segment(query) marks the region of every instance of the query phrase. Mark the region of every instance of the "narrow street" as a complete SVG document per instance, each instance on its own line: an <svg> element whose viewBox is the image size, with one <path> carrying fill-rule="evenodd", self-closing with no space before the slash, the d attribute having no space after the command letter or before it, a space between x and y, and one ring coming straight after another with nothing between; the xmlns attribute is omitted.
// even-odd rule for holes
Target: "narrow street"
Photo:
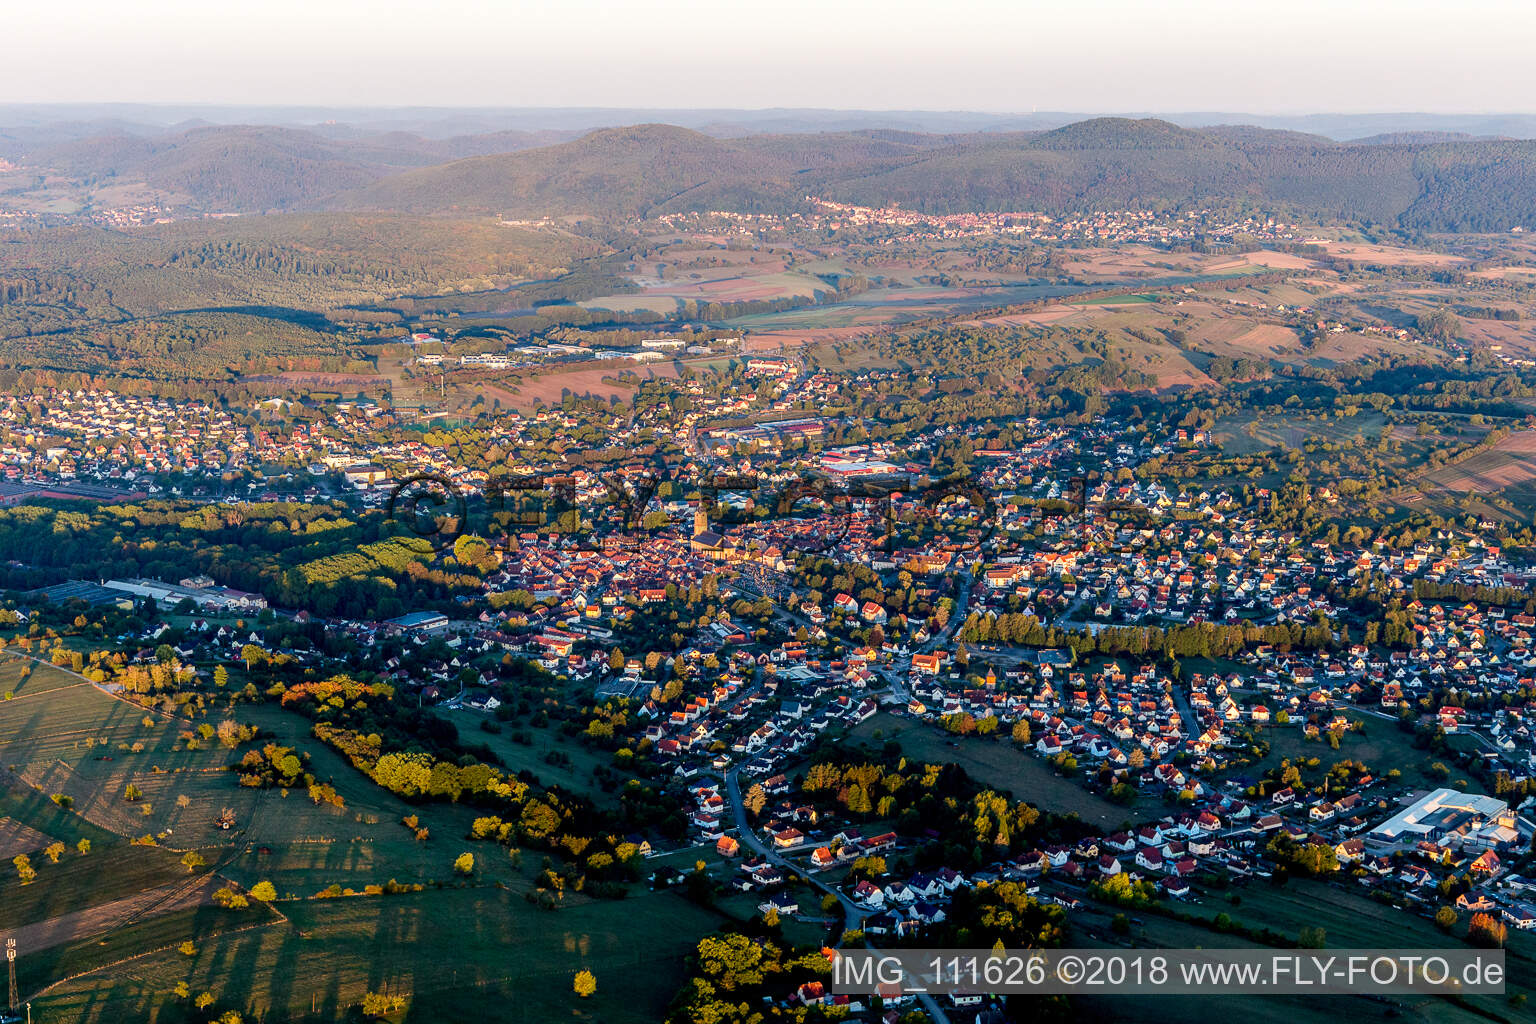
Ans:
<svg viewBox="0 0 1536 1024"><path fill-rule="evenodd" d="M724 774L728 800L733 813L738 841L777 866L803 877L809 885L836 898L844 910L844 931L858 930L862 925L866 913L842 892L818 879L797 865L780 855L760 839L750 825L740 791L739 780L739 767L734 767ZM920 993L915 996L934 1024L950 1024L949 1017L930 994Z"/></svg>

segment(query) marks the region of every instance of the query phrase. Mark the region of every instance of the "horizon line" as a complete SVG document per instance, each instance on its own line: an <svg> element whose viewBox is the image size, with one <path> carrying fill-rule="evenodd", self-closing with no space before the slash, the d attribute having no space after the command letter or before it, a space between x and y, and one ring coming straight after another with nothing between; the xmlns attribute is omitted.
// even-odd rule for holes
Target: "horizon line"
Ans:
<svg viewBox="0 0 1536 1024"><path fill-rule="evenodd" d="M1536 116L1536 108L1431 110L1394 108L1390 109L1349 108L1272 111L1213 108L1155 109L1066 109L1024 110L974 108L767 106L716 106L551 104L459 104L291 102L168 100L29 100L0 98L0 109L14 107L137 107L156 108L387 111L460 111L637 112L738 113L755 114L780 113L965 115L999 117L1081 116L1088 117L1145 117L1191 115L1227 115L1294 118L1360 116L1466 117L1503 116Z"/></svg>

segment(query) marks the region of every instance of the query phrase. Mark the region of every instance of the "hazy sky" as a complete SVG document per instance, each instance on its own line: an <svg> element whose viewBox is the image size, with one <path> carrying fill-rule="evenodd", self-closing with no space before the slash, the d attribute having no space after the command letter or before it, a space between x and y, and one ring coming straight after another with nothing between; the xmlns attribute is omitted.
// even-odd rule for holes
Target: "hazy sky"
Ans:
<svg viewBox="0 0 1536 1024"><path fill-rule="evenodd" d="M9 0L0 6L0 102L101 101L359 105L761 107L784 106L925 110L1224 111L1295 113L1334 111L1536 112L1536 3L1531 0L996 0L639 0L258 0Z"/></svg>

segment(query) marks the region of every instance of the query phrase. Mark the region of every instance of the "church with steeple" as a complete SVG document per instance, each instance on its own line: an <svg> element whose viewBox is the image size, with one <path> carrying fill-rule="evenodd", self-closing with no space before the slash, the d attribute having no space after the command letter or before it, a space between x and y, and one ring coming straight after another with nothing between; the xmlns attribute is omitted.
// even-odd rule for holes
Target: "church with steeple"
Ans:
<svg viewBox="0 0 1536 1024"><path fill-rule="evenodd" d="M710 529L707 506L702 499L695 511L693 533L690 539L690 549L711 558L722 560L739 556L734 542L728 541L718 533Z"/></svg>

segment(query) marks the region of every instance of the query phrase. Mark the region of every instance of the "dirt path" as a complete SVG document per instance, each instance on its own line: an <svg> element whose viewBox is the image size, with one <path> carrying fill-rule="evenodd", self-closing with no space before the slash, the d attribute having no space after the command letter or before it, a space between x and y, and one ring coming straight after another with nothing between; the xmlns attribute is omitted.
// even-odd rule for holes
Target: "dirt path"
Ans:
<svg viewBox="0 0 1536 1024"><path fill-rule="evenodd" d="M19 948L29 953L104 933L125 925L141 917L157 915L211 903L211 893L223 883L216 876L209 874L177 884L163 886L83 910L64 914L39 923L27 925L0 935L0 941L6 938L15 938Z"/></svg>
<svg viewBox="0 0 1536 1024"><path fill-rule="evenodd" d="M8 817L0 817L0 860L9 861L18 854L30 854L42 849L52 841L50 837ZM0 779L0 787L5 784Z"/></svg>

